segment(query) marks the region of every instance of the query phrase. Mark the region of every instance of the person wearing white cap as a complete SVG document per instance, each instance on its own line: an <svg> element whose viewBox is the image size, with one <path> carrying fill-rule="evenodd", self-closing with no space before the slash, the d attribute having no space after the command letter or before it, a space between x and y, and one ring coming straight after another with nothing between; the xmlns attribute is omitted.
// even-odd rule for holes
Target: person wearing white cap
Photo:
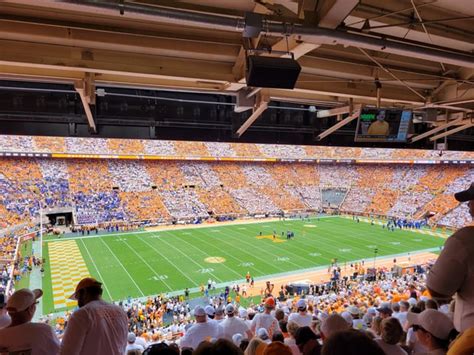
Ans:
<svg viewBox="0 0 474 355"><path fill-rule="evenodd" d="M427 355L445 355L451 339L455 334L453 322L443 313L433 309L428 309L418 314L409 312L407 316L407 319L409 323L413 328L416 333L418 339L428 350Z"/></svg>
<svg viewBox="0 0 474 355"><path fill-rule="evenodd" d="M0 330L0 353L16 354L17 353L36 355L55 355L59 353L60 347L59 342L50 325L31 322L36 310L37 299L41 297L43 293L41 289L30 290L25 288L16 291L9 297L6 308L11 318L11 322L9 326Z"/></svg>
<svg viewBox="0 0 474 355"><path fill-rule="evenodd" d="M474 224L470 225L460 229L447 239L442 251L428 275L427 282L427 287L432 297L440 303L447 303L451 300L452 296L456 294L456 302L454 314L454 325L459 332L463 332L468 329L474 326L474 271L474 257ZM468 202L469 212L474 220L474 183L469 187L466 191L459 192L454 195L455 199L460 202Z"/></svg>
<svg viewBox="0 0 474 355"><path fill-rule="evenodd" d="M137 339L136 335L132 332L131 331L128 335L127 340L128 343L125 350L126 355L130 350L138 350L141 352L145 351L144 350L143 346L140 345L136 343L136 339Z"/></svg>
<svg viewBox="0 0 474 355"><path fill-rule="evenodd" d="M127 345L128 329L128 319L126 314L123 309L116 305L105 302L102 298L102 283L92 278L88 277L81 280L76 287L75 291L69 298L78 301L79 310L74 311L68 322L61 345L61 355L67 355L111 354L122 355Z"/></svg>
<svg viewBox="0 0 474 355"><path fill-rule="evenodd" d="M225 309L226 315L227 313L227 318L220 323L223 329L223 337L227 339L232 341L233 335L239 333L246 336L249 339L251 339L253 335L245 321L238 318L234 317L235 309L232 304L228 304Z"/></svg>
<svg viewBox="0 0 474 355"><path fill-rule="evenodd" d="M184 336L180 339L180 349L189 348L196 349L201 342L206 340L215 339L222 337L223 332L222 328L219 323L215 322L208 322L206 313L203 307L197 305L194 310L194 316L197 322L191 326L186 332Z"/></svg>
<svg viewBox="0 0 474 355"><path fill-rule="evenodd" d="M307 313L307 305L305 300L303 299L299 299L296 304L297 312L298 313L291 313L288 318L288 322L292 322L296 323L299 327L307 326L311 326L312 320L312 315Z"/></svg>

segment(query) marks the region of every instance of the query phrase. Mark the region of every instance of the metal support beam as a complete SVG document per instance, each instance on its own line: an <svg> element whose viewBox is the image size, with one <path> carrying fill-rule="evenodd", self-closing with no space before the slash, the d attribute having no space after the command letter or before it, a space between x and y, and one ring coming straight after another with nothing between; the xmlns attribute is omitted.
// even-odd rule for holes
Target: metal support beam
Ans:
<svg viewBox="0 0 474 355"><path fill-rule="evenodd" d="M359 117L360 113L360 105L359 108L350 115L343 120L337 123L328 129L319 134L316 139L320 141L342 127L353 121L355 119Z"/></svg>
<svg viewBox="0 0 474 355"><path fill-rule="evenodd" d="M88 93L90 93L90 89L87 88L88 85L85 79L84 81L79 81L75 82L74 86L81 99L88 122L90 129L95 133L97 133L97 129L92 112L90 108L89 104L91 101L91 96L88 96Z"/></svg>
<svg viewBox="0 0 474 355"><path fill-rule="evenodd" d="M460 117L460 118L454 120L448 123L439 126L428 131L424 133L411 138L410 143L413 143L437 133L451 126L456 125L460 122L463 121L464 117Z"/></svg>
<svg viewBox="0 0 474 355"><path fill-rule="evenodd" d="M372 61L379 67L388 74L403 85L412 92L421 98L421 99L426 100L426 98L417 91L407 84L397 76L390 70L384 67L381 63L371 56L368 52L361 48L358 49L368 58Z"/></svg>
<svg viewBox="0 0 474 355"><path fill-rule="evenodd" d="M474 127L474 122L472 122L467 124L466 124L453 129L447 131L437 135L430 138L430 141L435 141L438 139L445 137L472 127Z"/></svg>
<svg viewBox="0 0 474 355"><path fill-rule="evenodd" d="M240 138L246 131L260 116L268 107L268 100L261 97L260 98L260 102L254 109L252 114L251 115L242 125L237 131L236 133L238 138Z"/></svg>
<svg viewBox="0 0 474 355"><path fill-rule="evenodd" d="M317 116L318 118L322 118L334 116L348 113L353 111L353 110L349 104L348 106L346 106L334 108L327 110L322 110L317 112Z"/></svg>

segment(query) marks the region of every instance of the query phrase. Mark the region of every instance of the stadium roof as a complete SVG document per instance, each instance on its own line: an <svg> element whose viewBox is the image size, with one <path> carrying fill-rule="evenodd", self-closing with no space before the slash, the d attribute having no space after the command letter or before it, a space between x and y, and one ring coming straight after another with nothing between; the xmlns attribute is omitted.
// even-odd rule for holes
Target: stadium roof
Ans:
<svg viewBox="0 0 474 355"><path fill-rule="evenodd" d="M411 147L432 147L436 141L443 142L445 130L452 148L473 149L474 69L474 10L471 0L317 0L195 0L87 1L5 0L0 5L0 118L0 133L213 140L353 145L355 122L348 123L318 143L317 137L358 108L360 104L410 108L417 112L416 133L424 133ZM245 48L256 48L277 53L291 51L303 68L294 90L247 87L245 77ZM246 13L260 14L252 28ZM243 33L256 29L252 38L243 38Z"/></svg>

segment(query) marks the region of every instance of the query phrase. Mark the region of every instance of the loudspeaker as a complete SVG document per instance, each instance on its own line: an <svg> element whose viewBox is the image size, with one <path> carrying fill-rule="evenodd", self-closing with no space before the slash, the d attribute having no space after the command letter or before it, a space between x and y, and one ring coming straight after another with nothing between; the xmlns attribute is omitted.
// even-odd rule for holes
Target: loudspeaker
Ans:
<svg viewBox="0 0 474 355"><path fill-rule="evenodd" d="M297 61L291 58L268 57L251 55L247 57L247 65L246 78L247 86L256 87L280 88L289 89L293 89L295 85L301 70L301 67Z"/></svg>

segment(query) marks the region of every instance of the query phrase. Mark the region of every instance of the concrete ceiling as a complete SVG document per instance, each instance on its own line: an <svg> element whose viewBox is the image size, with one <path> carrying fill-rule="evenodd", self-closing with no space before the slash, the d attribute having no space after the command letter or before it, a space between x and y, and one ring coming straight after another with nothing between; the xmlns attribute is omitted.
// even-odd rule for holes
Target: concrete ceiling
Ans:
<svg viewBox="0 0 474 355"><path fill-rule="evenodd" d="M101 1L3 0L0 4L0 79L75 83L81 87L92 87L96 84L133 87L160 88L239 95L242 90L253 90L246 87L242 28L227 29L190 22L169 21L156 15L163 9L175 9L242 20L245 12L257 12L278 23L290 23L308 28L323 28L341 33L351 32L360 37L381 35L391 41L406 42L422 51L425 45L438 52L464 56L472 64L459 65L399 51L327 40L319 42L310 36L289 35L288 44L303 68L294 90L268 89L254 90L259 102L278 100L311 104L314 100L331 102L342 106L349 104L377 104L376 79L382 84L381 103L385 106L427 107L434 104L464 108L471 108L474 101L474 9L471 0L362 0L239 0L217 1L211 0L181 1L161 0L124 1L123 14L117 1ZM287 43L283 34L264 33L252 41L254 45L270 44L275 49L286 50ZM93 100L94 93L92 89L84 93L85 102Z"/></svg>

